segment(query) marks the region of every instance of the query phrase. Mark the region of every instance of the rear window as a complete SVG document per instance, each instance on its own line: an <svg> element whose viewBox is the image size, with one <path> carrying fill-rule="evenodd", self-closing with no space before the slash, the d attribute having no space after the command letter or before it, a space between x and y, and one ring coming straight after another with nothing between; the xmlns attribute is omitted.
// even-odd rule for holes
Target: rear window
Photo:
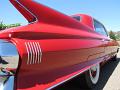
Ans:
<svg viewBox="0 0 120 90"><path fill-rule="evenodd" d="M94 20L94 24L95 30L96 32L105 36L108 36L107 32L105 28L101 23L96 20Z"/></svg>
<svg viewBox="0 0 120 90"><path fill-rule="evenodd" d="M81 17L79 16L73 16L71 17L78 21L82 20L81 19Z"/></svg>

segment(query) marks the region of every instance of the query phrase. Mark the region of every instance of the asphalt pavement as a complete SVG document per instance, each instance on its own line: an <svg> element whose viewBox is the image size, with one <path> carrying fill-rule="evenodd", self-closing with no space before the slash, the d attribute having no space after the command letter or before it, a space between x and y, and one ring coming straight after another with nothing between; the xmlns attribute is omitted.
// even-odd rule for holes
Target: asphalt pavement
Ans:
<svg viewBox="0 0 120 90"><path fill-rule="evenodd" d="M91 90L120 90L120 51L117 56L117 61L110 61L105 64L101 69L101 72L99 81L95 88ZM69 81L64 84L60 86L53 90L86 90L86 88L84 84L83 83L84 81L82 79L83 75L80 75L80 76L73 79L74 80ZM79 83L77 82L79 79L80 81Z"/></svg>

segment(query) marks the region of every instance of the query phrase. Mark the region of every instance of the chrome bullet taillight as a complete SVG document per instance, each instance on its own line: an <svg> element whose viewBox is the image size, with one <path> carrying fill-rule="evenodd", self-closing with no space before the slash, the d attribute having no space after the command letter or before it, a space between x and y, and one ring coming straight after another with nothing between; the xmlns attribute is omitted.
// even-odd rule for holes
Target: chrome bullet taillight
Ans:
<svg viewBox="0 0 120 90"><path fill-rule="evenodd" d="M0 90L13 90L14 86L14 77L16 73L18 67L19 59L19 55L17 49L15 45L9 42L4 40L0 40Z"/></svg>

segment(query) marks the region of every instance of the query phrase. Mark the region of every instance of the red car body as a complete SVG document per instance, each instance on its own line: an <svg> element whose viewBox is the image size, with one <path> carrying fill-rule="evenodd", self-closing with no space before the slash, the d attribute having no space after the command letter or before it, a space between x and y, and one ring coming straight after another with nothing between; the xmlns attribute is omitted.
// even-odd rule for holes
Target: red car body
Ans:
<svg viewBox="0 0 120 90"><path fill-rule="evenodd" d="M19 62L19 66L17 70L17 72L15 76L15 82L14 89L17 90L40 90L51 89L64 82L84 72L94 65L105 61L117 54L118 47L118 43L116 41L112 40L107 36L102 35L96 32L94 26L94 20L95 19L90 16L82 14L73 15L72 17L63 14L50 8L31 0L10 0L11 2L22 14L30 23L28 25L10 29L5 30L0 32L0 39L6 40L14 44L16 47L18 51L20 57ZM81 17L81 21L78 21L73 18L71 18L75 16L79 16Z"/></svg>

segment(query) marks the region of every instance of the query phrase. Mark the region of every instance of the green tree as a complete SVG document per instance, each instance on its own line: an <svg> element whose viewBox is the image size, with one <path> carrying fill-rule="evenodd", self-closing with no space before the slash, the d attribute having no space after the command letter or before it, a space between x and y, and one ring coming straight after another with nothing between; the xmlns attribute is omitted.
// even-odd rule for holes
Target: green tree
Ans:
<svg viewBox="0 0 120 90"><path fill-rule="evenodd" d="M7 28L9 28L21 26L21 24L19 23L15 23L17 24L13 24L7 25Z"/></svg>
<svg viewBox="0 0 120 90"><path fill-rule="evenodd" d="M19 23L6 25L7 24L3 24L3 22L0 22L0 30L5 30L3 29L9 28L21 26L21 24Z"/></svg>
<svg viewBox="0 0 120 90"><path fill-rule="evenodd" d="M0 30L6 29L7 26L4 24L2 23L4 22L0 22Z"/></svg>
<svg viewBox="0 0 120 90"><path fill-rule="evenodd" d="M116 40L116 36L114 32L112 31L110 31L109 34L110 38L114 40Z"/></svg>
<svg viewBox="0 0 120 90"><path fill-rule="evenodd" d="M120 40L120 33L118 31L116 34L116 39L119 40Z"/></svg>

